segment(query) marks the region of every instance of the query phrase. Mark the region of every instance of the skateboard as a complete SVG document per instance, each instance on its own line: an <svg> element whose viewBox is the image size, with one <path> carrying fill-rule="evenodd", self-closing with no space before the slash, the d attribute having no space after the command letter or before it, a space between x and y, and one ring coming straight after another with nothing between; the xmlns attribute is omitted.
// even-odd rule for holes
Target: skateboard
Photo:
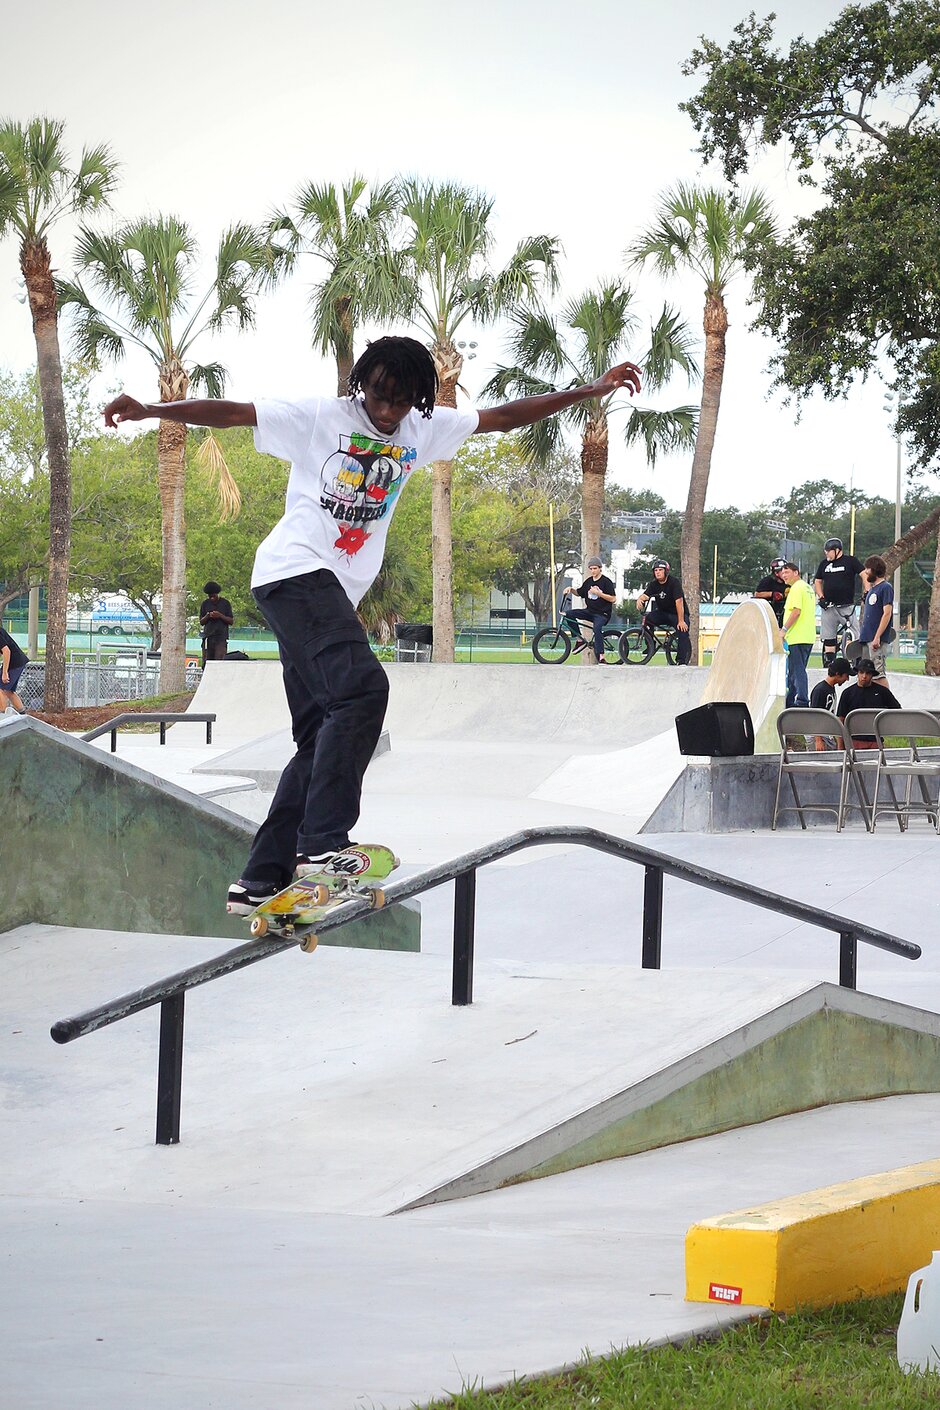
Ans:
<svg viewBox="0 0 940 1410"><path fill-rule="evenodd" d="M382 908L385 900L383 888L371 884L385 878L401 863L389 848L373 844L351 844L335 857L329 871L316 872L294 881L258 906L247 918L252 937L260 939L270 934L299 941L301 949L309 953L317 947L316 924L329 912L348 901L359 898L368 899L373 909Z"/></svg>

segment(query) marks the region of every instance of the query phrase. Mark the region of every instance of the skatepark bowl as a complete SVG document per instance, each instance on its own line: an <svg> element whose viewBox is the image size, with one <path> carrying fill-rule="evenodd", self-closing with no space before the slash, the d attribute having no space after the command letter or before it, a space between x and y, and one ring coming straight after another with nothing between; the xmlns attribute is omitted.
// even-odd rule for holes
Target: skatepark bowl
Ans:
<svg viewBox="0 0 940 1410"><path fill-rule="evenodd" d="M711 668L391 664L387 735L366 773L358 838L387 841L403 859L379 911L358 900L324 918L312 957L278 936L254 942L221 904L293 746L277 662L209 663L190 712L215 716L212 731L169 725L164 739L124 730L86 743L27 717L0 724L5 906L0 945L0 1076L7 1158L0 1169L0 1225L8 1276L0 1281L0 1406L86 1410L211 1410L403 1410L472 1385L487 1387L576 1365L583 1353L709 1335L765 1312L792 1286L808 1301L844 1301L903 1283L897 1248L913 1270L928 1263L937 1234L921 1200L940 1191L935 1132L940 1128L940 843L930 829L868 834L860 824L769 831L777 755L761 751L781 702L782 658L769 613L745 603L728 625ZM674 717L710 700L746 702L759 746L753 758L683 759ZM931 680L897 678L901 703L936 709ZM151 1081L157 1056L156 1143Z"/></svg>

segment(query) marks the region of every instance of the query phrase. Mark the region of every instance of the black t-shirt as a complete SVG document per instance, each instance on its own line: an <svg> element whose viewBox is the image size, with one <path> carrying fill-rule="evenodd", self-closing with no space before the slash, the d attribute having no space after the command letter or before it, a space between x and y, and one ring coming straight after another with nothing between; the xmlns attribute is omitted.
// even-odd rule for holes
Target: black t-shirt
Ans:
<svg viewBox="0 0 940 1410"><path fill-rule="evenodd" d="M769 603L779 622L782 626L787 589L787 585L782 580L771 574L761 579L755 590L756 594L765 593L775 594L770 599Z"/></svg>
<svg viewBox="0 0 940 1410"><path fill-rule="evenodd" d="M10 653L10 667L14 668L28 664L28 658L12 636L0 627L0 649L8 646Z"/></svg>
<svg viewBox="0 0 940 1410"><path fill-rule="evenodd" d="M849 605L854 604L856 592L856 578L863 570L864 564L854 556L843 554L830 562L824 558L817 569L815 578L822 581L822 594L824 599L834 605Z"/></svg>
<svg viewBox="0 0 940 1410"><path fill-rule="evenodd" d="M614 604L602 599L592 598L588 595L591 586L606 594L611 595L615 594L615 584L606 576L602 573L596 580L590 576L578 589L577 594L583 599L586 609L597 615L603 615L606 620L610 618Z"/></svg>
<svg viewBox="0 0 940 1410"><path fill-rule="evenodd" d="M837 687L826 679L815 685L810 695L809 703L811 708L815 708L833 711L835 703Z"/></svg>
<svg viewBox="0 0 940 1410"><path fill-rule="evenodd" d="M858 709L882 710L887 709L901 709L901 705L888 687L875 683L864 688L857 684L847 686L840 696L838 711L839 718L844 720L851 711ZM853 737L868 741L876 740L874 735L859 735Z"/></svg>
<svg viewBox="0 0 940 1410"><path fill-rule="evenodd" d="M654 577L643 590L649 601L649 605L651 609L678 615L676 604L677 600L685 598L681 585L673 575L667 574L666 579L661 583Z"/></svg>
<svg viewBox="0 0 940 1410"><path fill-rule="evenodd" d="M229 632L229 624L217 618L211 618L202 624L202 632L205 639L222 637L227 639ZM215 600L207 599L202 603L199 614L200 620L209 612L214 610L222 613L227 617L234 617L229 601L220 596Z"/></svg>

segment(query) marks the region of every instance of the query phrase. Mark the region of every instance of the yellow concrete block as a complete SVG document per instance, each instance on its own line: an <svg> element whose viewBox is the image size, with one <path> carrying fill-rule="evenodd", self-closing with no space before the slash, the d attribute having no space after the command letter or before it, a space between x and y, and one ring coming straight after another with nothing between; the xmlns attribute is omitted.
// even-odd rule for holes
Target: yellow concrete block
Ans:
<svg viewBox="0 0 940 1410"><path fill-rule="evenodd" d="M737 1211L692 1225L686 1236L686 1301L765 1306L784 1312L807 1306L819 1307L903 1289L911 1272L927 1263L940 1240L940 1159L819 1189L747 1210Z"/></svg>

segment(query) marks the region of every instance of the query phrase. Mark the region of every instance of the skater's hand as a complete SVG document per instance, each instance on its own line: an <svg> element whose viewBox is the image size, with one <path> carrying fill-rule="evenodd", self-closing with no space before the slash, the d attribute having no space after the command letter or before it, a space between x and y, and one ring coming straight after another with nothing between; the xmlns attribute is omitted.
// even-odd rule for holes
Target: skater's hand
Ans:
<svg viewBox="0 0 940 1410"><path fill-rule="evenodd" d="M634 364L630 362L625 362L610 369L593 383L591 389L593 395L600 397L608 396L619 389L625 387L631 396L640 391L641 383L641 376L640 369Z"/></svg>
<svg viewBox="0 0 940 1410"><path fill-rule="evenodd" d="M145 406L138 401L125 394L122 394L113 400L104 408L103 415L106 426L112 428L125 421L136 421L147 419L150 414Z"/></svg>

